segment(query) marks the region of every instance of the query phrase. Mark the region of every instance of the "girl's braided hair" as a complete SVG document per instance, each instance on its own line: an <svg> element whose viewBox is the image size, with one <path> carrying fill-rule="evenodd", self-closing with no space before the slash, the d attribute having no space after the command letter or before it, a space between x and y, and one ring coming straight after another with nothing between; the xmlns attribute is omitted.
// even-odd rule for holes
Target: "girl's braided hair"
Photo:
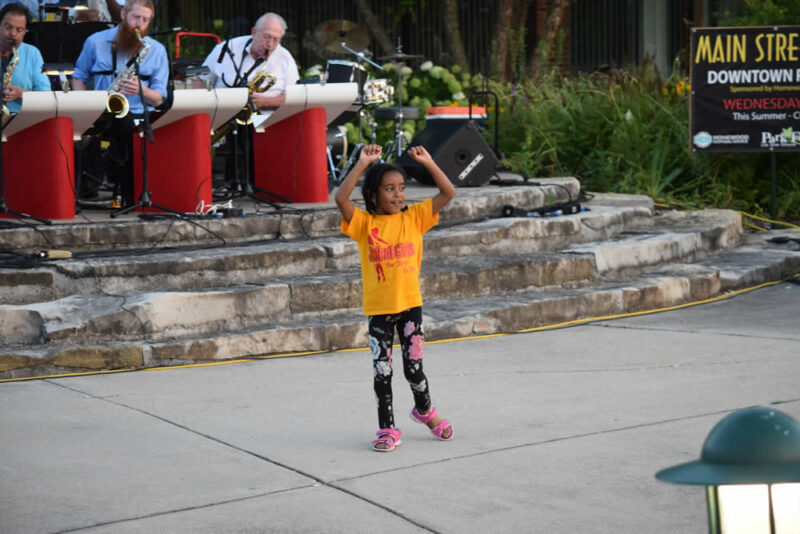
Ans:
<svg viewBox="0 0 800 534"><path fill-rule="evenodd" d="M407 174L403 168L389 163L375 163L369 167L365 175L364 181L362 185L362 195L365 203L365 207L368 212L372 214L377 214L377 206L375 200L378 194L382 179L384 174L391 171L396 171L402 175L404 182L408 180Z"/></svg>

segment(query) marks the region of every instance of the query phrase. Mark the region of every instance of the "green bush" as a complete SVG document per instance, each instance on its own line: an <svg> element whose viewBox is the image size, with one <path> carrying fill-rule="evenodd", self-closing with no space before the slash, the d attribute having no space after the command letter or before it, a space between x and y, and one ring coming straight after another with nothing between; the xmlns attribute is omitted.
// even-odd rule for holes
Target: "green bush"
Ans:
<svg viewBox="0 0 800 534"><path fill-rule="evenodd" d="M553 73L534 82L525 81L515 84L489 82L489 89L499 95L499 144L506 167L527 177L576 176L585 189L592 191L646 194L660 201L698 207L722 207L762 214L768 213L770 205L770 155L765 153L693 153L688 145L689 89L685 74L675 74L664 82L650 63L636 68L568 78ZM406 69L403 73L403 104L419 107L421 120L404 122L403 129L409 139L424 127L424 112L431 106L468 105L468 94L482 87L483 78L424 63L418 70ZM778 158L778 217L785 220L800 220L800 153L779 153ZM377 129L377 142L385 146L395 133L392 122L382 122ZM350 144L358 141L357 119L346 125ZM392 86L396 85L397 67L390 66L381 73ZM487 138L492 143L494 109L489 107ZM368 141L371 133L365 121L362 131L363 139ZM382 105L397 105L396 99Z"/></svg>
<svg viewBox="0 0 800 534"><path fill-rule="evenodd" d="M499 148L505 155L505 165L528 177L576 175L587 190L646 194L660 200L697 206L724 207L760 213L768 213L770 201L769 172L769 155L760 153L734 154L693 154L689 148L688 131L689 88L684 76L676 75L664 82L659 78L650 64L627 71L614 71L607 75L588 75L566 79L552 75L534 83L524 82L516 86L492 83L492 90L500 95L500 129ZM800 216L798 155L791 153L778 154L779 217L796 219Z"/></svg>
<svg viewBox="0 0 800 534"><path fill-rule="evenodd" d="M416 69L406 66L402 72L402 95L397 93L398 79L397 64L391 63L384 65L383 70L371 73L373 79L386 79L388 85L392 87L395 93L393 98L379 106L397 106L401 95L404 108L410 106L419 108L420 120L405 120L402 127L407 139L412 139L416 133L422 130L425 124L425 114L430 106L466 106L468 102L468 95L482 84L481 77L462 73L458 65L448 69L426 61ZM377 127L376 142L384 146L394 137L394 123L382 120ZM349 144L358 143L358 121L356 117L346 125ZM362 140L369 140L372 133L367 121L362 122ZM304 77L318 76L322 71L322 67L317 65L304 72Z"/></svg>

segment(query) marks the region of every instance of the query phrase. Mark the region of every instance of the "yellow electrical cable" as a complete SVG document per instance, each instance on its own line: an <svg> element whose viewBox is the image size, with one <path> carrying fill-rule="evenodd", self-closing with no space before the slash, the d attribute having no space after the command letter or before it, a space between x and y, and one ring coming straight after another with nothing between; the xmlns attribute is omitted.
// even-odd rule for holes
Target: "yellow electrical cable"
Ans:
<svg viewBox="0 0 800 534"><path fill-rule="evenodd" d="M741 214L749 218L768 223L773 224L785 226L793 228L800 230L800 226L794 224L789 222L777 221L740 211Z"/></svg>
<svg viewBox="0 0 800 534"><path fill-rule="evenodd" d="M752 291L779 284L795 278L800 279L800 272L780 280L762 283L758 285L729 292L711 298L663 308L595 317L577 319L560 323L524 329L513 332L468 336L438 340L426 341L426 344L437 344L486 339L557 329L595 322L646 315L683 309L719 301ZM16 382L120 373L147 371L162 371L245 363L262 360L316 355L366 351L369 347L360 347L334 350L324 350L256 356L231 360L187 364L183 365L135 369L127 369L92 371L19 378L0 379L0 383Z"/></svg>
<svg viewBox="0 0 800 534"><path fill-rule="evenodd" d="M743 224L748 228L758 231L763 232L768 232L769 230L767 229L752 223L746 222Z"/></svg>

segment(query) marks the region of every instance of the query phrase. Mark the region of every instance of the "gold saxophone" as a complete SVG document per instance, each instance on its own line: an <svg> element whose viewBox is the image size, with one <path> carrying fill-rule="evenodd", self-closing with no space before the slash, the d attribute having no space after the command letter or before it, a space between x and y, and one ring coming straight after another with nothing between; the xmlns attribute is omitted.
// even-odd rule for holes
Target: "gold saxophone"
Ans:
<svg viewBox="0 0 800 534"><path fill-rule="evenodd" d="M15 69L19 60L19 55L16 46L12 46L12 58L9 64L6 69L3 79L3 84L4 90L8 88L13 75ZM4 117L10 115L10 113L7 107L4 102L2 109L2 116Z"/></svg>
<svg viewBox="0 0 800 534"><path fill-rule="evenodd" d="M276 83L276 75L266 71L266 62L249 80L247 86L250 94L257 93L262 93L266 91ZM253 123L253 117L257 112L255 105L252 101L252 99L248 99L248 103L235 117L237 124L244 125L248 125Z"/></svg>
<svg viewBox="0 0 800 534"><path fill-rule="evenodd" d="M135 64L132 64L119 73L108 89L107 106L107 111L115 116L115 118L121 119L127 115L129 111L129 102L126 96L120 92L120 87L123 80L131 78L135 76L136 68ZM150 48L150 42L145 40L141 35L139 30L135 28L134 32L142 45L142 49L139 53L136 63L140 64L144 59L148 53Z"/></svg>
<svg viewBox="0 0 800 534"><path fill-rule="evenodd" d="M263 93L273 86L277 80L276 76L272 73L266 71L266 62L257 72L250 77L247 84L249 94L256 93ZM244 108L238 112L234 118L236 124L243 125L249 125L253 123L254 117L257 112L255 105L249 97L248 101ZM227 135L232 128L232 123L230 121L216 130L211 138L211 144L215 143L221 138Z"/></svg>

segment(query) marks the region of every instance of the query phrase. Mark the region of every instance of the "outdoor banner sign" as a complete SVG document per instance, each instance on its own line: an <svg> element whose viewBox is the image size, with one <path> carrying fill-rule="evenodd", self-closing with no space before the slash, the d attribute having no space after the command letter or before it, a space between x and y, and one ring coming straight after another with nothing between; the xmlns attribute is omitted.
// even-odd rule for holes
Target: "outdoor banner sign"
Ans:
<svg viewBox="0 0 800 534"><path fill-rule="evenodd" d="M728 151L800 151L800 26L775 27L695 28L691 30L690 115L690 148L695 152Z"/></svg>

